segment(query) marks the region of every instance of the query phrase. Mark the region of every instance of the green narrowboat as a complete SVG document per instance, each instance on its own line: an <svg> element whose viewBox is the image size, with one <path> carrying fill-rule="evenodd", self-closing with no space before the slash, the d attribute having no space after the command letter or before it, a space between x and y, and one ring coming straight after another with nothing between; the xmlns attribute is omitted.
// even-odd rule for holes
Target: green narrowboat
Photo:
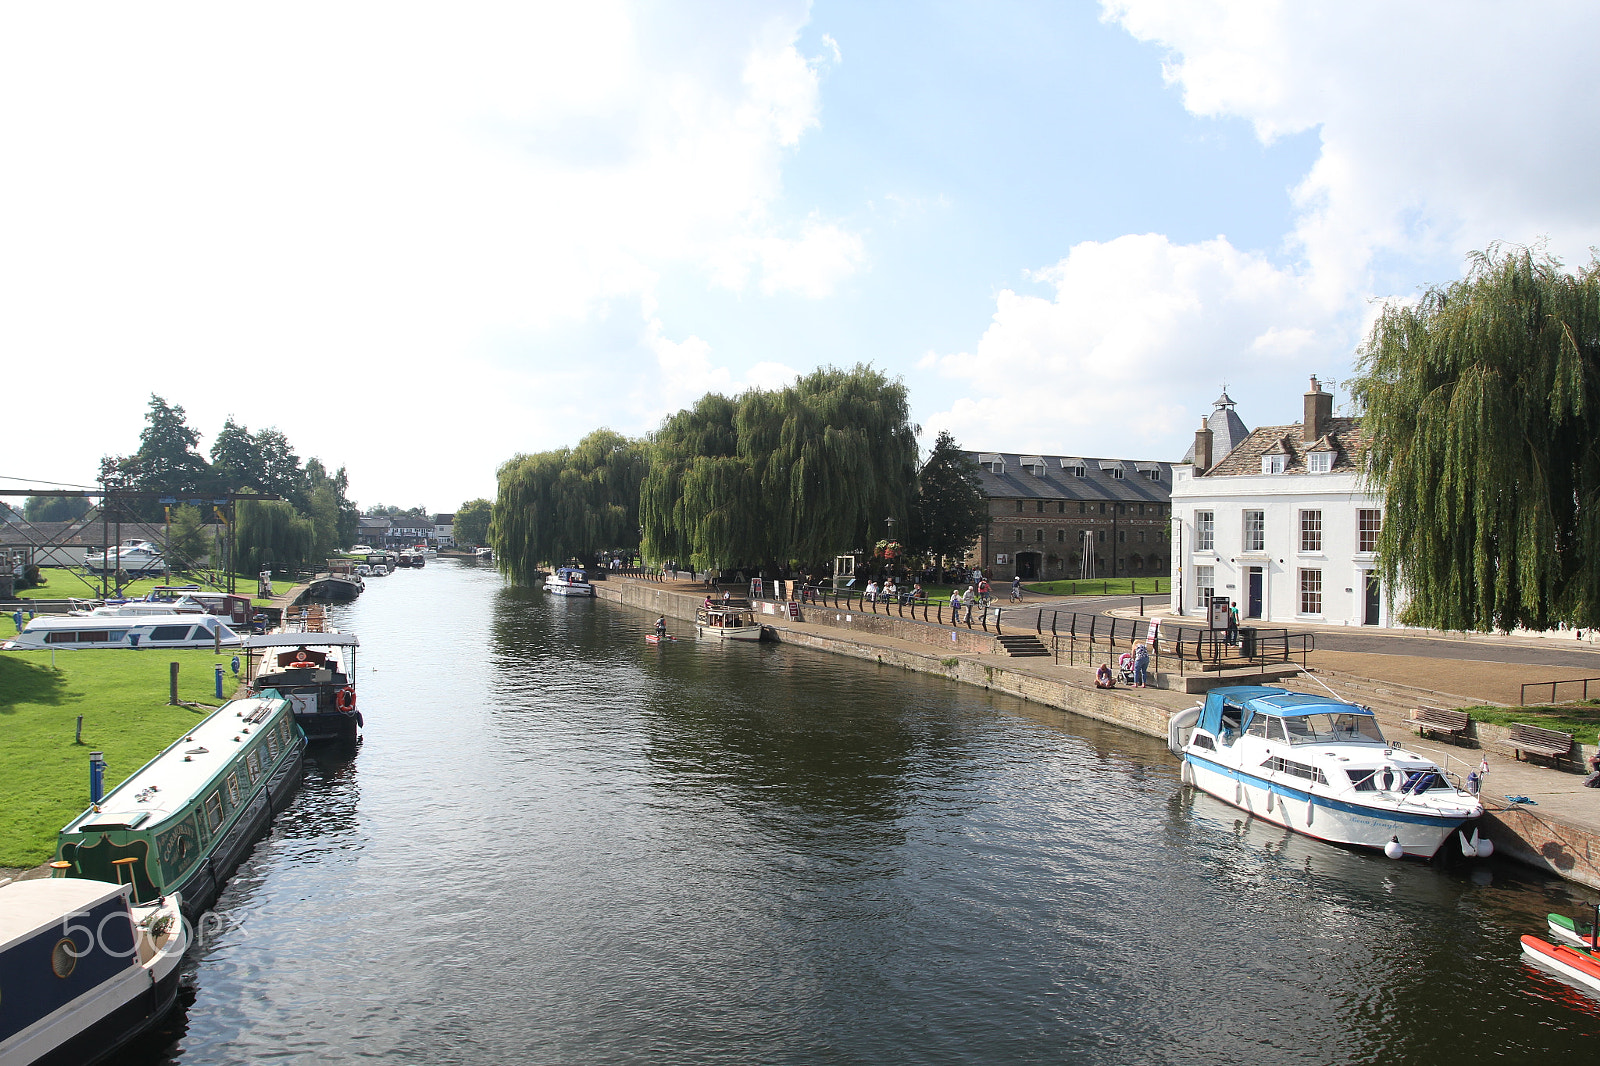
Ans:
<svg viewBox="0 0 1600 1066"><path fill-rule="evenodd" d="M175 892L181 893L184 915L193 922L212 905L228 877L300 786L306 742L286 699L257 697L228 702L60 831L57 859L70 864L70 876L132 885L134 902L144 902Z"/></svg>

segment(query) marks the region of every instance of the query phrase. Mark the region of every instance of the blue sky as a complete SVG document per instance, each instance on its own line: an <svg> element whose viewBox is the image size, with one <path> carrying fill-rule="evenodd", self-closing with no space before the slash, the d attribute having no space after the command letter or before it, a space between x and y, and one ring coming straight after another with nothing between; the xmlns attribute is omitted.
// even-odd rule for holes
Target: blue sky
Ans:
<svg viewBox="0 0 1600 1066"><path fill-rule="evenodd" d="M277 5L252 11L205 4L13 6L2 13L0 279L9 299L0 334L7 365L83 403L70 432L20 434L0 476L86 483L102 455L133 450L151 390L186 408L206 447L225 418L282 429L303 454L348 467L358 500L445 509L493 491L495 467L513 454L570 444L600 425L639 435L706 391L777 385L818 365L870 362L905 381L924 432L947 428L972 449L1178 459L1224 381L1249 425L1293 421L1309 373L1340 382L1377 308L1459 276L1467 253L1495 241L1536 242L1576 266L1600 240L1594 181L1600 80L1585 52L1600 30L1600 9L1581 3L1295 3L1164 0L1040 3L599 3Z"/></svg>

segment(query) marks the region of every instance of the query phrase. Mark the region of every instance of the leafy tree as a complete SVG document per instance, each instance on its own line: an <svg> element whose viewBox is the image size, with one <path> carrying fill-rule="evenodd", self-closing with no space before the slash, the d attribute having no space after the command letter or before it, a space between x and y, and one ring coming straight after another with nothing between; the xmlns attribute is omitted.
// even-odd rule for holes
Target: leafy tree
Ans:
<svg viewBox="0 0 1600 1066"><path fill-rule="evenodd" d="M485 545L487 541L492 508L491 502L483 497L462 504L455 514L453 525L453 538L458 545Z"/></svg>
<svg viewBox="0 0 1600 1066"><path fill-rule="evenodd" d="M63 522L72 521L84 517L88 512L90 506L87 497L53 497L31 496L24 501L23 516L30 522ZM0 508L9 509L0 504Z"/></svg>
<svg viewBox="0 0 1600 1066"><path fill-rule="evenodd" d="M165 555L173 567L181 571L192 570L206 561L215 542L214 534L204 523L200 509L191 505L179 505L171 508Z"/></svg>
<svg viewBox="0 0 1600 1066"><path fill-rule="evenodd" d="M916 447L905 387L867 366L852 369L822 368L778 391L750 390L734 401L713 393L668 419L655 437L650 471L642 487L640 512L647 558L681 558L702 569L761 564L772 570L791 562L816 564L841 551L864 547L880 539L889 519L903 522L909 510L915 477Z"/></svg>
<svg viewBox="0 0 1600 1066"><path fill-rule="evenodd" d="M259 487L264 493L279 496L294 503L299 510L307 507L309 486L299 458L283 433L275 427L270 427L255 434L253 440L260 457L261 469Z"/></svg>
<svg viewBox="0 0 1600 1066"><path fill-rule="evenodd" d="M519 583L530 584L541 563L563 563L573 558L590 563L601 550L637 547L640 485L646 469L648 449L644 443L601 428L586 436L577 447L515 457L499 469L497 498L491 510L488 538L500 567Z"/></svg>
<svg viewBox="0 0 1600 1066"><path fill-rule="evenodd" d="M906 544L914 554L925 554L944 559L960 557L981 534L988 519L987 502L982 492L977 464L946 430L940 432L917 477L917 493Z"/></svg>
<svg viewBox="0 0 1600 1066"><path fill-rule="evenodd" d="M266 568L289 569L301 567L315 559L316 532L312 522L298 514L290 503L283 501L263 501L243 500L238 503L236 543L241 572L254 573Z"/></svg>
<svg viewBox="0 0 1600 1066"><path fill-rule="evenodd" d="M152 393L146 417L147 424L140 437L140 447L133 457L139 465L139 488L178 493L194 493L210 489L212 482L209 464L195 450L200 435L187 425L184 407L169 404L162 398Z"/></svg>
<svg viewBox="0 0 1600 1066"><path fill-rule="evenodd" d="M1600 625L1600 262L1572 275L1547 256L1495 248L1475 256L1465 279L1430 291L1415 306L1390 306L1382 313L1363 349L1353 396L1365 407L1366 474L1385 497L1384 525L1379 540L1379 567L1387 583L1410 596L1405 620L1446 629L1547 629L1563 621L1585 627Z"/></svg>
<svg viewBox="0 0 1600 1066"><path fill-rule="evenodd" d="M265 465L258 442L245 426L238 425L230 414L216 437L209 454L220 485L232 491L261 487L266 482Z"/></svg>

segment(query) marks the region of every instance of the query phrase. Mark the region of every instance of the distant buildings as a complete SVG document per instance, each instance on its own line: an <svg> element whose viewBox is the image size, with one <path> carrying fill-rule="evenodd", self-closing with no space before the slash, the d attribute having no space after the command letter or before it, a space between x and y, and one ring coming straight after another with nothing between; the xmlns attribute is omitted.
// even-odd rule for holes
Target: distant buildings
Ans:
<svg viewBox="0 0 1600 1066"><path fill-rule="evenodd" d="M1333 417L1333 397L1312 377L1299 423L1262 427L1237 439L1230 424L1225 433L1218 426L1219 414L1235 417L1225 393L1199 431L1188 457L1193 464L1176 467L1172 489L1172 613L1192 617L1203 616L1213 596L1227 596L1244 619L1381 626L1391 624L1385 591L1376 572L1376 549L1383 518L1383 501L1360 485L1360 457L1366 445L1359 418Z"/></svg>
<svg viewBox="0 0 1600 1066"><path fill-rule="evenodd" d="M1156 461L1012 453L968 452L980 468L981 487L988 503L988 525L966 563L987 570L997 582L1019 576L1024 580L1164 576L1169 568L1168 522L1173 464Z"/></svg>

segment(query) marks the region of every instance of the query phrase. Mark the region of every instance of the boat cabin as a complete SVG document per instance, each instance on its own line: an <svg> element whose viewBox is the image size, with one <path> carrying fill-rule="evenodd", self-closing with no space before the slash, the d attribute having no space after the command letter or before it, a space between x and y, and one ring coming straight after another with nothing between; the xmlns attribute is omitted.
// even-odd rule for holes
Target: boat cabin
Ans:
<svg viewBox="0 0 1600 1066"><path fill-rule="evenodd" d="M1382 748L1386 743L1372 711L1354 704L1338 703L1323 697L1286 691L1278 688L1240 686L1215 689L1208 693L1196 727L1227 746L1244 735L1291 745L1337 743L1365 743Z"/></svg>
<svg viewBox="0 0 1600 1066"><path fill-rule="evenodd" d="M214 615L171 614L153 616L36 616L16 636L0 644L0 649L9 650L140 648L196 648L239 645L241 636Z"/></svg>

